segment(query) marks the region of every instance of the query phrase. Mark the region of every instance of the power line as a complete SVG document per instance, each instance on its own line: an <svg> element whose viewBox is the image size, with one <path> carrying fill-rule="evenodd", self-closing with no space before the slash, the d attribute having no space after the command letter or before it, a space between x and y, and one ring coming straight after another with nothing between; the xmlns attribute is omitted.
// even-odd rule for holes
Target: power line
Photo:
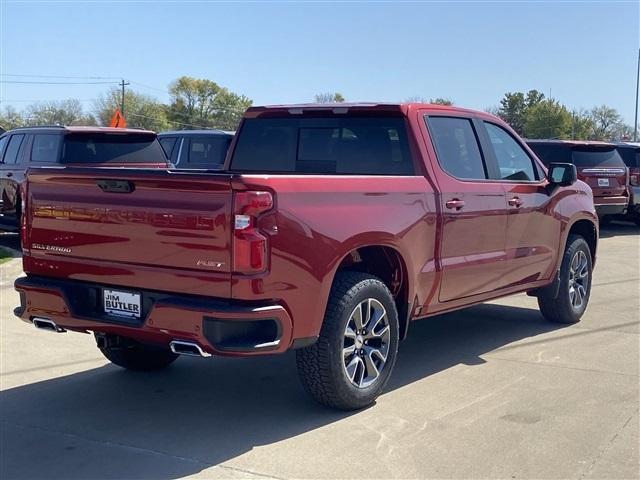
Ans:
<svg viewBox="0 0 640 480"><path fill-rule="evenodd" d="M86 85L109 84L118 84L121 82L109 81L98 81L76 82L59 82L37 81L0 80L0 83L9 84L26 84L49 85Z"/></svg>
<svg viewBox="0 0 640 480"><path fill-rule="evenodd" d="M117 80L122 77L115 77L93 76L73 76L51 75L42 75L36 74L32 75L24 74L12 74L0 73L0 76L9 77L37 78L63 79L75 79L98 80Z"/></svg>
<svg viewBox="0 0 640 480"><path fill-rule="evenodd" d="M129 113L127 115L129 116L133 116L158 121L165 121L168 123L179 125L202 129L208 129L213 127L197 125L174 121L166 119L162 119L157 117L153 117L145 115L133 113Z"/></svg>

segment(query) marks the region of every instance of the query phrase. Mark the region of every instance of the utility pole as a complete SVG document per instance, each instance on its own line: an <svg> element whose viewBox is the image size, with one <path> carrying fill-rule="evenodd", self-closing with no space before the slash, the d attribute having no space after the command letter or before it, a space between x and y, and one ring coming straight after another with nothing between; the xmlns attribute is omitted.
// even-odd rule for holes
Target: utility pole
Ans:
<svg viewBox="0 0 640 480"><path fill-rule="evenodd" d="M634 132L633 141L636 142L638 141L637 137L638 133L638 107L640 80L640 47L638 50L638 61L636 81L636 94L635 111L634 128Z"/></svg>
<svg viewBox="0 0 640 480"><path fill-rule="evenodd" d="M125 108L125 86L129 85L130 83L124 81L126 80L122 79L120 84L121 88L121 106L120 110L122 115L124 116Z"/></svg>

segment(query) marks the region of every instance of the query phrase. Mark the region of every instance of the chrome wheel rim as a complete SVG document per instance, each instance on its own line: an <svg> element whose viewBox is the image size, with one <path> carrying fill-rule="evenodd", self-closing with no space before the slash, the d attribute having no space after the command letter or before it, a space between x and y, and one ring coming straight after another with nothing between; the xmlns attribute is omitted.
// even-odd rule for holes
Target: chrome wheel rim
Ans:
<svg viewBox="0 0 640 480"><path fill-rule="evenodd" d="M584 304L586 297L589 279L589 269L587 255L581 250L574 254L570 264L569 277L569 297L572 307L577 310L581 308Z"/></svg>
<svg viewBox="0 0 640 480"><path fill-rule="evenodd" d="M368 298L357 305L352 312L346 325L343 346L343 365L344 371L351 384L359 388L365 388L370 386L378 380L385 366L388 357L391 334L388 315L383 305L377 300L373 298Z"/></svg>

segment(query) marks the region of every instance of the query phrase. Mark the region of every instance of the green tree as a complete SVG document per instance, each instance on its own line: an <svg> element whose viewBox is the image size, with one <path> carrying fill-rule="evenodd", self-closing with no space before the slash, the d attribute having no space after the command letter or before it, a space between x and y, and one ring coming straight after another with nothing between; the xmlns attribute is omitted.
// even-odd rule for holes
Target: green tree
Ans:
<svg viewBox="0 0 640 480"><path fill-rule="evenodd" d="M159 102L153 97L130 90L125 91L125 108L124 115L127 123L127 127L148 129L156 132L170 129L171 127L166 115L166 106ZM110 90L97 101L94 106L95 113L101 125L108 126L115 110L121 108L121 92L117 87Z"/></svg>
<svg viewBox="0 0 640 480"><path fill-rule="evenodd" d="M424 97L418 96L411 96L406 99L404 103L417 103L434 104L450 106L454 104L452 100L448 98L440 97L432 98L428 99Z"/></svg>
<svg viewBox="0 0 640 480"><path fill-rule="evenodd" d="M572 112L571 133L570 138L578 140L588 140L592 134L594 125L589 112L582 110Z"/></svg>
<svg viewBox="0 0 640 480"><path fill-rule="evenodd" d="M171 97L171 103L168 109L169 120L185 128L217 128L227 130L236 130L245 110L251 106L252 101L245 96L234 93L212 81L207 79L200 79L184 76L179 78L170 85L169 90Z"/></svg>
<svg viewBox="0 0 640 480"><path fill-rule="evenodd" d="M14 108L10 106L5 106L0 112L0 126L5 130L9 130L20 127L25 125L25 121L21 113Z"/></svg>
<svg viewBox="0 0 640 480"><path fill-rule="evenodd" d="M595 107L591 110L591 119L593 123L593 130L592 139L597 140L610 140L615 139L623 123L620 115L615 109L602 104L601 106Z"/></svg>
<svg viewBox="0 0 640 480"><path fill-rule="evenodd" d="M554 138L565 139L571 137L572 118L571 114L564 105L553 99L546 99L540 101L532 107L526 109L526 115L524 125L524 136L528 138Z"/></svg>
<svg viewBox="0 0 640 480"><path fill-rule="evenodd" d="M341 103L345 101L344 96L338 92L332 93L324 93L316 94L314 98L316 103L324 104L325 103Z"/></svg>
<svg viewBox="0 0 640 480"><path fill-rule="evenodd" d="M448 98L436 97L438 98L431 98L428 103L434 104L447 106L451 106L454 104L452 100Z"/></svg>
<svg viewBox="0 0 640 480"><path fill-rule="evenodd" d="M94 117L84 112L81 103L75 99L68 99L68 100L48 102L44 103L37 103L27 107L25 114L25 120L28 125L96 125L96 121Z"/></svg>
<svg viewBox="0 0 640 480"><path fill-rule="evenodd" d="M500 102L500 106L497 111L497 115L510 125L518 134L523 135L528 110L534 107L544 100L544 94L536 90L530 90L526 95L522 92L509 92L504 95Z"/></svg>

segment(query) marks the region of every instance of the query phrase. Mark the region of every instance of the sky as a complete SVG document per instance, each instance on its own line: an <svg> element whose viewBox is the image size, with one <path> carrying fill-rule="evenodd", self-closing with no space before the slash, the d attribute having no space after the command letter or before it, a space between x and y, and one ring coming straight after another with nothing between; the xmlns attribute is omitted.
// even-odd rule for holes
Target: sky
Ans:
<svg viewBox="0 0 640 480"><path fill-rule="evenodd" d="M79 77L114 77L106 79L76 79L80 82L117 82L120 77L132 82L128 88L168 101L167 86L180 75L207 78L253 100L255 105L311 102L317 93L339 91L350 101L402 101L415 96L426 98L447 97L457 105L481 110L498 105L505 92L537 89L576 110L606 104L617 109L630 126L634 118L637 61L640 42L640 1L436 2L429 1L395 2L312 2L118 1L22 1L0 0L0 106L10 105L20 109L33 102L79 98L87 109L113 84L58 85L6 83L18 81L71 81L75 80L17 77L13 75L49 75Z"/></svg>

